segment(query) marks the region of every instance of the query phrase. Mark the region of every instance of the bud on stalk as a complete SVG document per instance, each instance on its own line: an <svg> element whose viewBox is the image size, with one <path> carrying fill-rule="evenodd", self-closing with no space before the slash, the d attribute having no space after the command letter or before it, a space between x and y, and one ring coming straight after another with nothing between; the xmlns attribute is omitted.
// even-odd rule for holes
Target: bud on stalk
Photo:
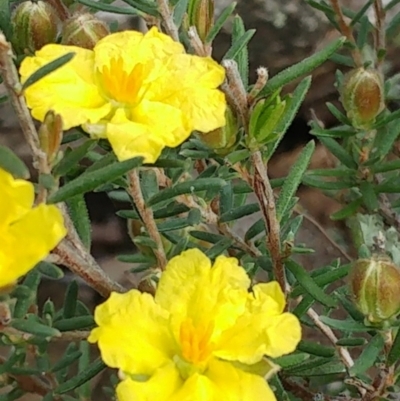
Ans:
<svg viewBox="0 0 400 401"><path fill-rule="evenodd" d="M400 311L400 298L399 294L400 282L400 271L396 265L389 259L384 257L373 257L369 259L359 259L354 263L351 275L350 287L353 294L355 304L358 308L366 317L369 322L373 324L379 324L397 315Z"/></svg>
<svg viewBox="0 0 400 401"><path fill-rule="evenodd" d="M203 43L204 43L210 31L214 24L214 0L191 0L189 4L188 14L190 26L195 26L198 34Z"/></svg>
<svg viewBox="0 0 400 401"><path fill-rule="evenodd" d="M59 18L56 10L49 4L42 1L32 2L34 1L25 1L18 6L14 12L11 20L13 27L13 45L16 52L21 54L26 53L33 53L41 48L45 45L51 43L55 43L58 35L58 30Z"/></svg>
<svg viewBox="0 0 400 401"><path fill-rule="evenodd" d="M106 24L98 19L90 13L86 13L84 14L76 15L67 20L63 23L61 44L68 45L72 45L92 50L98 41L108 35L110 32Z"/></svg>
<svg viewBox="0 0 400 401"><path fill-rule="evenodd" d="M40 147L47 156L47 160L49 165L53 165L56 161L61 144L63 136L63 126L62 119L60 115L56 114L52 111L49 111L45 116L44 120L39 129L38 134L40 143Z"/></svg>
<svg viewBox="0 0 400 401"><path fill-rule="evenodd" d="M361 67L350 72L346 75L341 90L341 100L348 117L356 128L368 129L375 120L378 115L384 108L384 100L383 81L379 72L372 69L367 70Z"/></svg>

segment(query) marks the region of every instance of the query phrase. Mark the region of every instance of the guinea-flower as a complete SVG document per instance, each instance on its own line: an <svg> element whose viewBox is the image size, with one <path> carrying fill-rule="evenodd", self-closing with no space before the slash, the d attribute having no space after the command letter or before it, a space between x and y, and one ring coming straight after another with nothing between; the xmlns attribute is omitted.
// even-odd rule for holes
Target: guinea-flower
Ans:
<svg viewBox="0 0 400 401"><path fill-rule="evenodd" d="M99 41L92 50L71 46L51 44L45 46L31 57L26 57L21 64L20 73L22 82L41 67L67 53L74 52L75 56L70 62L41 79L25 91L26 100L34 118L42 121L48 111L52 110L62 116L65 130L79 125L94 138L107 138L120 161L141 155L147 163L155 162L164 147L176 147L187 139L193 131L208 132L225 125L226 102L224 95L218 88L225 78L225 70L209 57L202 57L186 54L182 45L159 31L154 27L144 34L136 31L124 31L109 35Z"/></svg>
<svg viewBox="0 0 400 401"><path fill-rule="evenodd" d="M33 207L34 197L34 187L32 183L21 179L16 179L7 171L0 169L0 256L0 288L10 286L19 278L24 275L40 261L47 256L52 249L57 245L66 234L62 214L56 206L43 204Z"/></svg>
<svg viewBox="0 0 400 401"><path fill-rule="evenodd" d="M293 314L284 312L285 301L284 296L277 282L256 284L249 293L250 280L243 268L239 266L237 259L219 256L214 264L199 250L193 248L171 259L161 277L154 297L134 289L124 294L112 293L108 300L96 308L95 319L98 326L90 333L89 342L97 342L104 362L111 367L119 369L121 381L116 388L119 401L213 401L219 400L234 401L273 401L275 397L266 379L278 369L265 356L277 357L294 351L301 337L301 328L298 320Z"/></svg>

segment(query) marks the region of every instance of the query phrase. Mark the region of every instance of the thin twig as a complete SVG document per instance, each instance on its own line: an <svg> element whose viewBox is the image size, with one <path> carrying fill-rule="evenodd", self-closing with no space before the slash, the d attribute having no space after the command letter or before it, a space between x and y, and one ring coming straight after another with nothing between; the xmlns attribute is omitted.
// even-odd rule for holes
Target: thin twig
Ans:
<svg viewBox="0 0 400 401"><path fill-rule="evenodd" d="M151 208L147 207L144 200L141 188L139 174L137 170L132 170L128 175L129 182L129 186L128 190L134 202L138 212L146 229L150 237L156 244L156 249L152 249L157 260L159 269L164 270L167 263L167 259L165 253L164 248L161 237L156 224L154 218L153 212Z"/></svg>
<svg viewBox="0 0 400 401"><path fill-rule="evenodd" d="M352 52L352 56L355 63L357 67L361 67L363 65L362 60L362 56L360 51L357 46L357 43L355 39L351 28L349 24L345 21L345 17L343 13L340 5L339 0L330 0L331 5L337 17L337 21L339 26L340 31L347 39L353 47Z"/></svg>
<svg viewBox="0 0 400 401"><path fill-rule="evenodd" d="M50 339L51 342L67 341L68 342L85 340L90 335L90 331L72 330L74 331L70 331L62 332L59 336L55 336ZM0 329L0 333L17 338L24 341L27 341L35 337L34 335L29 333L23 332L14 328L10 326L5 326Z"/></svg>
<svg viewBox="0 0 400 401"><path fill-rule="evenodd" d="M179 42L179 33L177 28L173 20L173 14L172 14L169 6L169 2L166 0L157 0L158 6L159 11L163 20L165 28L167 32L175 41Z"/></svg>
<svg viewBox="0 0 400 401"><path fill-rule="evenodd" d="M59 258L57 262L58 264L62 264L69 268L74 273L81 277L86 283L104 297L107 298L111 292L120 292L118 293L126 292L125 288L110 278L101 268L90 254L86 252L82 254L78 248L72 244L70 240L66 238L53 250L53 254L57 255Z"/></svg>
<svg viewBox="0 0 400 401"><path fill-rule="evenodd" d="M4 36L0 31L0 69L3 80L10 96L10 99L16 112L22 131L31 151L33 157L34 167L40 171L46 172L47 167L47 158L45 153L41 150L39 140L38 134L23 96L21 92L21 86L18 73L13 61L14 55L11 47Z"/></svg>
<svg viewBox="0 0 400 401"><path fill-rule="evenodd" d="M300 207L296 206L293 210L295 214L301 215L308 221L316 227L335 249L341 253L344 258L351 262L353 259L334 239L330 236L322 225L315 219L307 213L306 212L301 210Z"/></svg>
<svg viewBox="0 0 400 401"><path fill-rule="evenodd" d="M307 314L313 322L319 329L336 348L341 360L348 370L355 364L350 354L347 349L336 344L338 339L330 327L324 324L320 319L318 314L312 308L308 308Z"/></svg>
<svg viewBox="0 0 400 401"><path fill-rule="evenodd" d="M258 200L265 223L268 235L266 237L266 245L269 250L273 265L273 270L275 278L278 282L283 292L287 295L287 289L285 271L281 253L280 234L280 225L276 215L275 200L274 193L267 174L267 170L260 151L257 151L252 154L251 159L254 169L254 175L252 185L256 196Z"/></svg>

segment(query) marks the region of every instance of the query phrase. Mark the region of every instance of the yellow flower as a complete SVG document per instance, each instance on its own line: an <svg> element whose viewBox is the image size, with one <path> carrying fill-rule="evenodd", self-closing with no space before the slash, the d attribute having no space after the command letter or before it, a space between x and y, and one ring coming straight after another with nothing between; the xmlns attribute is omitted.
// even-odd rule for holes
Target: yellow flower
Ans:
<svg viewBox="0 0 400 401"><path fill-rule="evenodd" d="M29 271L51 251L66 234L61 213L56 206L42 204L32 208L34 197L34 187L32 183L19 179L15 179L6 171L0 169L0 244L0 288L5 287L14 282Z"/></svg>
<svg viewBox="0 0 400 401"><path fill-rule="evenodd" d="M98 326L91 333L89 341L98 343L104 362L114 368L119 368L122 380L117 389L118 401L271 401L276 399L265 379L278 369L264 356L276 357L294 351L301 337L301 329L298 319L292 314L283 312L285 303L284 296L277 282L255 285L249 294L250 280L235 258L219 256L213 265L201 251L194 249L184 252L170 261L160 279L155 297L135 290L123 294L113 293L107 301L96 308L95 319Z"/></svg>
<svg viewBox="0 0 400 401"><path fill-rule="evenodd" d="M65 129L81 125L94 138L108 138L119 161L142 155L149 164L155 162L164 147L176 147L188 138L192 131L208 132L224 125L226 104L224 94L216 88L223 82L225 75L224 69L211 59L185 54L183 46L153 27L146 35L132 30L109 35L98 42L93 50L55 44L46 45L32 57L25 58L20 69L22 83L40 67L69 52L75 52L75 57L69 63L40 80L26 90L25 97L34 117L42 122L47 111L51 109L62 116Z"/></svg>

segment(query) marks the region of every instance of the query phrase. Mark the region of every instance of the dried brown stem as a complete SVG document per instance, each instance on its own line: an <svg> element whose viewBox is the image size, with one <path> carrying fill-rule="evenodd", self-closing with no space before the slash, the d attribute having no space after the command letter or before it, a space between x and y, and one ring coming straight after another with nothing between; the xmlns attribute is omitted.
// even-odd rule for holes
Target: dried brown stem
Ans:
<svg viewBox="0 0 400 401"><path fill-rule="evenodd" d="M165 253L164 248L161 237L154 219L153 213L151 208L147 207L144 200L140 184L140 180L138 170L133 170L128 174L129 182L129 192L134 202L138 212L147 231L151 239L156 243L157 247L153 251L157 261L159 269L164 270L167 263L167 259Z"/></svg>
<svg viewBox="0 0 400 401"><path fill-rule="evenodd" d="M346 21L340 5L340 0L330 0L331 5L337 17L337 20L341 34L343 34L351 44L353 47L352 52L352 56L355 63L357 67L361 67L363 65L361 53L357 46L357 44L350 26Z"/></svg>
<svg viewBox="0 0 400 401"><path fill-rule="evenodd" d="M5 86L7 89L13 106L15 110L26 141L28 144L32 153L35 168L42 172L48 172L47 158L45 153L40 148L38 134L23 96L21 92L21 86L18 73L13 61L14 56L11 45L7 41L4 35L0 31L0 70Z"/></svg>
<svg viewBox="0 0 400 401"><path fill-rule="evenodd" d="M57 262L58 264L62 264L69 268L74 273L81 277L86 283L104 297L108 297L111 292L124 292L127 290L122 286L114 281L105 273L88 252L82 253L67 237L53 250L53 254L57 255L59 258Z"/></svg>
<svg viewBox="0 0 400 401"><path fill-rule="evenodd" d="M157 0L158 8L164 23L164 26L167 32L175 41L179 42L179 33L177 28L173 20L173 15L170 9L168 0Z"/></svg>
<svg viewBox="0 0 400 401"><path fill-rule="evenodd" d="M252 154L251 159L254 169L254 175L252 185L256 196L258 200L265 223L268 235L266 237L266 245L269 250L273 265L273 270L275 278L278 282L283 292L287 295L287 289L285 271L281 253L280 234L280 225L276 215L275 200L274 194L267 174L267 170L260 151L257 151Z"/></svg>

